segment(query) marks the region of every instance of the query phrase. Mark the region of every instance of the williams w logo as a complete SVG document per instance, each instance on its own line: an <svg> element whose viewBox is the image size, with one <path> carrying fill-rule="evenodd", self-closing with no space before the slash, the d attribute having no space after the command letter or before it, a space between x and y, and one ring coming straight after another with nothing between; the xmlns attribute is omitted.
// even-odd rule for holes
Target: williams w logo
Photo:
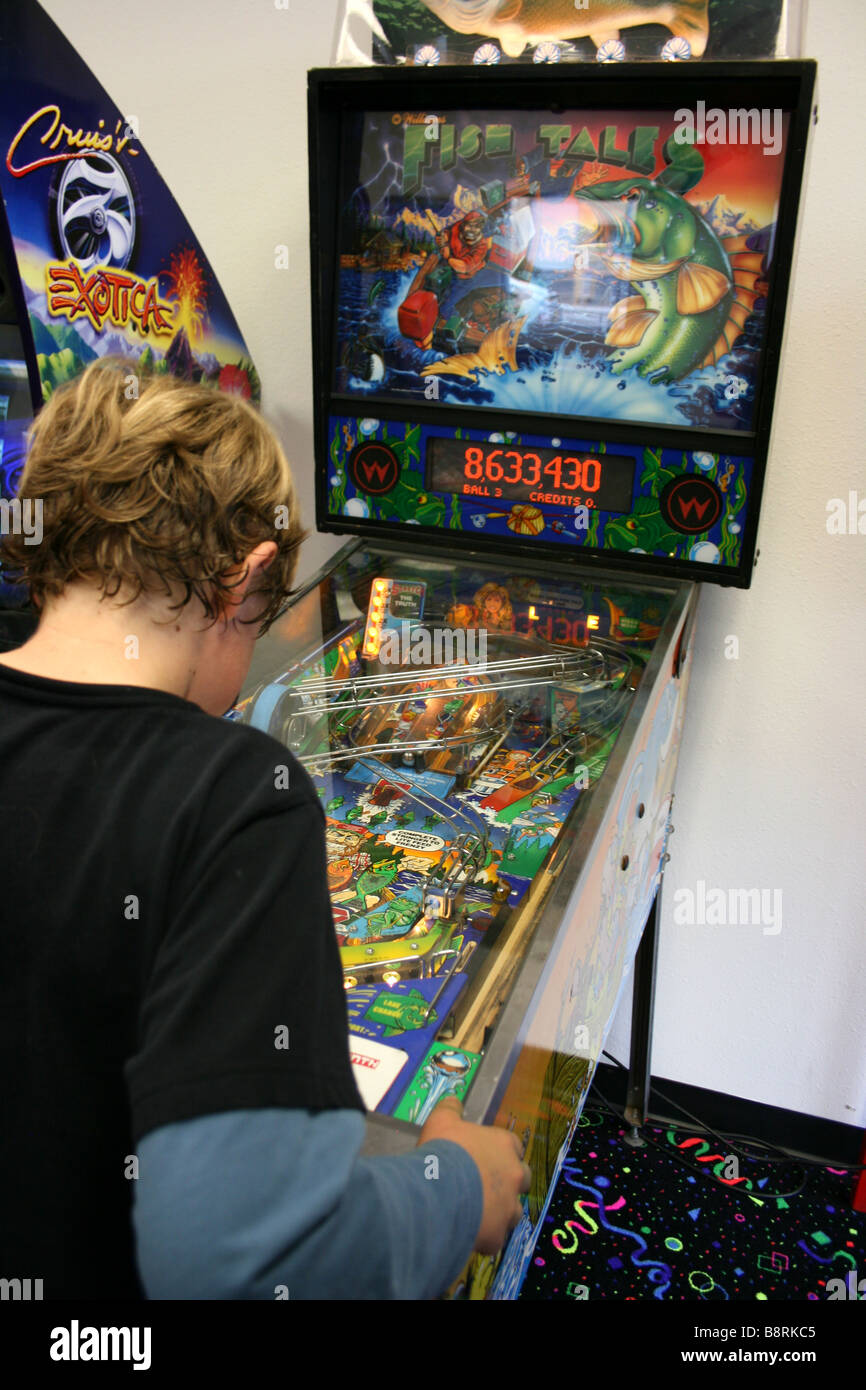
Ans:
<svg viewBox="0 0 866 1390"><path fill-rule="evenodd" d="M693 512L696 520L702 521L704 516L711 504L711 499L708 498L701 502L695 497L683 498L680 503L680 511L681 519L688 520Z"/></svg>
<svg viewBox="0 0 866 1390"><path fill-rule="evenodd" d="M687 535L696 535L707 531L716 524L721 515L723 504L722 494L713 480L693 474L682 474L676 476L665 485L659 496L659 506L663 518L674 530Z"/></svg>
<svg viewBox="0 0 866 1390"><path fill-rule="evenodd" d="M366 463L362 463L359 470L368 485L372 485L381 484L386 481L389 475L389 468L386 462L371 461Z"/></svg>
<svg viewBox="0 0 866 1390"><path fill-rule="evenodd" d="M388 445L380 441L370 440L358 446L353 452L348 461L348 473L359 492L380 496L392 490L399 480L400 468L396 455Z"/></svg>
<svg viewBox="0 0 866 1390"><path fill-rule="evenodd" d="M41 1301L43 1297L43 1279L0 1278L0 1301Z"/></svg>

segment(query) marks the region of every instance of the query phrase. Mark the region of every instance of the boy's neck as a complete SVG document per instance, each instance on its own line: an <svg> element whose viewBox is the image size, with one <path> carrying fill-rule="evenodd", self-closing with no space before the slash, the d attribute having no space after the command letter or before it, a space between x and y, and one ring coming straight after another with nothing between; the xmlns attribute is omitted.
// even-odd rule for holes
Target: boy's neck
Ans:
<svg viewBox="0 0 866 1390"><path fill-rule="evenodd" d="M173 614L166 599L161 603L146 595L125 606L102 598L95 588L83 582L70 585L63 594L47 602L36 631L21 647L1 655L0 665L44 678L89 684L112 684L159 689L189 699L201 655L204 633L194 631L188 610Z"/></svg>
<svg viewBox="0 0 866 1390"><path fill-rule="evenodd" d="M67 585L60 595L46 601L37 632L22 646L0 658L0 665L45 678L84 684L139 686L178 695L213 715L222 715L234 704L248 673L265 602L254 586L278 550L274 542L262 542L225 575L232 581L231 596L220 599L220 615L214 621L197 598L178 604L178 592L146 592L127 603L123 593L112 599L102 598L98 586L83 579Z"/></svg>

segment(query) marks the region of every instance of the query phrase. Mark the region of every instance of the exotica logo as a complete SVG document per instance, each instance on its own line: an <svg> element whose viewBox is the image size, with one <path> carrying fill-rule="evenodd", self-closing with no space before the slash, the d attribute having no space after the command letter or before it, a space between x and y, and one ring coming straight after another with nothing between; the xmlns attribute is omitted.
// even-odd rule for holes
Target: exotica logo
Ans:
<svg viewBox="0 0 866 1390"><path fill-rule="evenodd" d="M158 275L146 281L130 273L101 268L84 277L75 261L48 264L47 269L47 296L49 313L55 317L64 316L72 322L83 313L98 332L106 320L124 329L130 322L142 333L169 334L173 332L174 306L159 298Z"/></svg>
<svg viewBox="0 0 866 1390"><path fill-rule="evenodd" d="M720 144L754 144L763 146L763 154L777 155L781 151L783 132L783 112L779 109L737 108L733 109L707 108L704 100L698 100L695 113L688 109L678 109L674 116L675 125L674 140L679 144L705 143L709 145Z"/></svg>

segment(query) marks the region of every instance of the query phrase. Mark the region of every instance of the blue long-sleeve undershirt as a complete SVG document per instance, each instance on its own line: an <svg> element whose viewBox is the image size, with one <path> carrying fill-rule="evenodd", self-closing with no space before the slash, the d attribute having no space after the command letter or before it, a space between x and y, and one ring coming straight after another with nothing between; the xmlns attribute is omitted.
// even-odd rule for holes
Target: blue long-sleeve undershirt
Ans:
<svg viewBox="0 0 866 1390"><path fill-rule="evenodd" d="M280 1109L257 1109L218 1113L162 1127L146 1134L138 1144L139 1176L134 1186L133 1218L140 1275L150 1299L430 1299L442 1293L457 1276L471 1253L482 1217L483 1195L480 1172L468 1153L452 1141L439 1140L400 1156L359 1158L366 1123L360 1112L346 1110L314 1112Z"/></svg>

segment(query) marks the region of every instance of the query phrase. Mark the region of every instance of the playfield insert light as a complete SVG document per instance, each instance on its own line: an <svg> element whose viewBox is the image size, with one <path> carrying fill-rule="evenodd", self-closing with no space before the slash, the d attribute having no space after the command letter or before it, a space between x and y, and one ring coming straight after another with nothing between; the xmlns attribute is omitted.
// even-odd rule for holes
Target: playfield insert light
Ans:
<svg viewBox="0 0 866 1390"><path fill-rule="evenodd" d="M372 586L363 646L363 656L371 658L375 658L378 654L381 646L382 630L387 604L387 599L390 583L387 579L375 579Z"/></svg>
<svg viewBox="0 0 866 1390"><path fill-rule="evenodd" d="M595 614L591 614L587 616L587 626L588 630L595 631L599 629L599 616Z"/></svg>
<svg viewBox="0 0 866 1390"><path fill-rule="evenodd" d="M419 620L423 612L427 584L423 581L376 578L371 585L362 655L369 658L386 657L392 650L391 643L396 639L398 644L404 639L409 625Z"/></svg>
<svg viewBox="0 0 866 1390"><path fill-rule="evenodd" d="M339 680L347 678L352 668L353 654L352 639L348 638L340 642L337 649L338 653L337 662L332 673L332 679Z"/></svg>

